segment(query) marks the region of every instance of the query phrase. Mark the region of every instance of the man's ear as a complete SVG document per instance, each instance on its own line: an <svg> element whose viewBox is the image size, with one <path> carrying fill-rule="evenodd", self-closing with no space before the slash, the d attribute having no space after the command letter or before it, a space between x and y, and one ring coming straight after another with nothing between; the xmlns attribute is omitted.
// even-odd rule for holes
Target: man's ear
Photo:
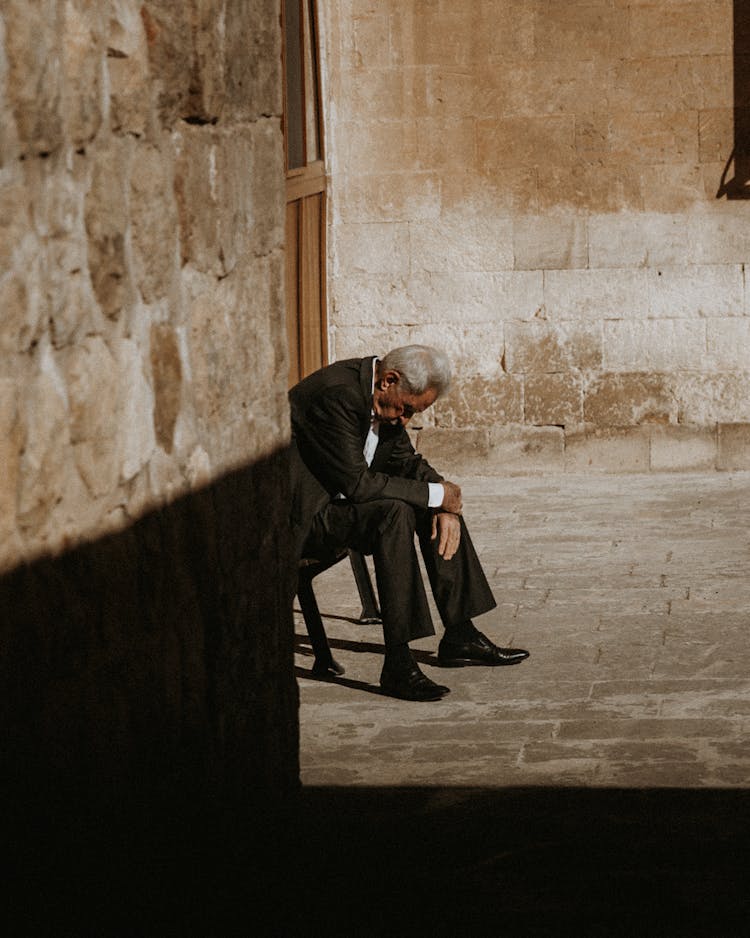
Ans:
<svg viewBox="0 0 750 938"><path fill-rule="evenodd" d="M388 371L384 377L384 379L386 386L396 384L398 384L400 377L399 373L395 371Z"/></svg>

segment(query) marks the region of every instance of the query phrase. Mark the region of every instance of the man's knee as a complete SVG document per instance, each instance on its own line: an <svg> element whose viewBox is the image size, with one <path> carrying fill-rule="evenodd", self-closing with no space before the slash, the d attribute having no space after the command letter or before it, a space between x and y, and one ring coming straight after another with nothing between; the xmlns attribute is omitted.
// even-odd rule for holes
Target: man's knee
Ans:
<svg viewBox="0 0 750 938"><path fill-rule="evenodd" d="M379 522L377 528L381 536L392 530L407 530L413 534L416 527L416 513L414 508L408 503L398 499L381 499L380 503Z"/></svg>

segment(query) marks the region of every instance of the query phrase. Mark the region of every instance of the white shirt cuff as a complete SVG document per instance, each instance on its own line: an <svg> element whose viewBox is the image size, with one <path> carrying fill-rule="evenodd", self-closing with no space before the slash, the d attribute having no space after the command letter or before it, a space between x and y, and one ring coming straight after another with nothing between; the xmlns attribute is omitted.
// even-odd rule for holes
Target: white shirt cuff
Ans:
<svg viewBox="0 0 750 938"><path fill-rule="evenodd" d="M444 497L444 486L440 483L428 483L429 490L428 503L428 508L436 508L442 505Z"/></svg>

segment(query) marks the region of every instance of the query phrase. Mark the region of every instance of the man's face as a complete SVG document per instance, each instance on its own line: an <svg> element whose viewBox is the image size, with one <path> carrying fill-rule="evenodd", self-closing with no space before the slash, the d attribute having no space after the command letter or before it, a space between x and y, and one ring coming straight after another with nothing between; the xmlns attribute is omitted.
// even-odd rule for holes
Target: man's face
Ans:
<svg viewBox="0 0 750 938"><path fill-rule="evenodd" d="M433 404L437 397L436 391L429 389L419 395L404 391L398 372L390 371L377 377L373 398L373 408L376 420L381 423L406 426L413 415L423 411Z"/></svg>

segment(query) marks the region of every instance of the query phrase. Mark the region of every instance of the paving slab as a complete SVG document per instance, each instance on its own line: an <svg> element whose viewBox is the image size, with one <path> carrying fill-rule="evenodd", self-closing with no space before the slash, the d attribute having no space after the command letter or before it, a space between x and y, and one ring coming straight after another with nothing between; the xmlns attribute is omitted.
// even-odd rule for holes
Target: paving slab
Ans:
<svg viewBox="0 0 750 938"><path fill-rule="evenodd" d="M316 681L311 674L312 656L300 613L296 612L296 665L301 697L301 775L306 786L480 786L495 789L512 786L750 788L750 488L750 472L684 474L524 476L463 480L465 515L499 606L476 622L496 643L529 648L532 657L512 668L439 669L435 658L441 627L433 608L438 635L412 644L424 672L452 688L444 701L414 704L381 696L378 686L383 650L380 627L357 625L358 599L349 565L341 563L316 579L316 593L335 655L347 671L338 681Z"/></svg>

